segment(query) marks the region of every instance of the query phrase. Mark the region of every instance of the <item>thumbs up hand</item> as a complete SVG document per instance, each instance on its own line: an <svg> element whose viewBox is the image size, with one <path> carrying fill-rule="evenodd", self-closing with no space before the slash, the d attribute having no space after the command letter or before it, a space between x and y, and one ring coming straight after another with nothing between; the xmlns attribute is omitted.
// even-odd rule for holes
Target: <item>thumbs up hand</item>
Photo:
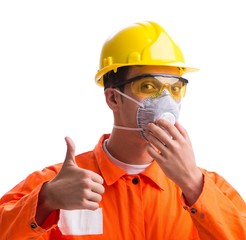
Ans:
<svg viewBox="0 0 246 240"><path fill-rule="evenodd" d="M65 159L62 167L60 171L54 179L49 182L45 183L45 190L46 202L51 210L62 209L69 210L80 209L84 209L95 210L99 207L99 203L103 197L101 195L104 193L103 178L98 174L92 171L84 169L78 167L75 161L75 146L72 140L68 137L66 137L65 140L67 144L67 151Z"/></svg>

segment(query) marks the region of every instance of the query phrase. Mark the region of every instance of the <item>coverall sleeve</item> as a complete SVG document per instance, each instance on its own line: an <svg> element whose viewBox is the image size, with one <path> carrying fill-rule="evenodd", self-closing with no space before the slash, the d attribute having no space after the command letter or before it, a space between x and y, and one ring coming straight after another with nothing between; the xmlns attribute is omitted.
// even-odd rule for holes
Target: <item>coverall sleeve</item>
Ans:
<svg viewBox="0 0 246 240"><path fill-rule="evenodd" d="M55 227L57 223L59 216L59 212L55 212L51 213L42 226L38 226L35 220L36 210L38 200L38 196L41 188L43 184L53 178L57 173L60 166L56 165L55 166L46 168L41 171L38 171L31 174L24 180L17 185L0 199L0 240L11 239L29 239L36 239L42 236L44 236L39 239L48 239L49 231L50 229Z"/></svg>
<svg viewBox="0 0 246 240"><path fill-rule="evenodd" d="M184 206L185 209L188 210L199 233L200 239L207 239L220 240L224 239L237 240L241 240L246 239L246 203L235 189L223 178L216 173L206 171L202 169L204 176L204 185L203 190L199 198L192 207ZM183 203L185 203L183 198Z"/></svg>

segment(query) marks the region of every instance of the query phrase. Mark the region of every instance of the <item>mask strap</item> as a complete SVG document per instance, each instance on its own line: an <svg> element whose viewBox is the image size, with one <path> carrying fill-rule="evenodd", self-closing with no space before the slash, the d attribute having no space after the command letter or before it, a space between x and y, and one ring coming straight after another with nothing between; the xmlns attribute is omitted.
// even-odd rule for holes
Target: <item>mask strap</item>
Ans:
<svg viewBox="0 0 246 240"><path fill-rule="evenodd" d="M144 107L143 103L140 102L127 95L123 93L117 89L113 89L121 95L134 102L138 105L143 108Z"/></svg>
<svg viewBox="0 0 246 240"><path fill-rule="evenodd" d="M117 89L113 89L121 95L134 102L141 107L144 107L144 105L140 102L127 95L123 93ZM113 127L116 129L124 130L137 131L143 131L143 128L132 128L120 126L114 125Z"/></svg>
<svg viewBox="0 0 246 240"><path fill-rule="evenodd" d="M143 131L143 128L132 128L120 126L114 125L113 127L117 129L124 130L137 131Z"/></svg>

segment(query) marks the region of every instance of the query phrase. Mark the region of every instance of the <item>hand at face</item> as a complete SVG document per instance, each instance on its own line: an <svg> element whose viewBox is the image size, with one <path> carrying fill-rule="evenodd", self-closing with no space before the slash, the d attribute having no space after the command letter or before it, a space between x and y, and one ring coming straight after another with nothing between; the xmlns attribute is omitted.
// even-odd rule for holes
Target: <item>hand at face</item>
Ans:
<svg viewBox="0 0 246 240"><path fill-rule="evenodd" d="M93 210L97 209L102 198L102 194L104 193L103 180L101 176L96 173L89 170L83 169L77 166L75 162L75 145L69 137L65 138L67 145L67 152L65 160L61 169L57 176L52 180L45 184L46 197L48 198L47 202L50 208L54 209L64 209L68 210L79 209L86 209Z"/></svg>
<svg viewBox="0 0 246 240"><path fill-rule="evenodd" d="M152 123L148 125L148 129L149 133L147 137L150 144L148 148L148 152L158 163L165 174L181 188L188 202L192 204L197 198L200 194L202 190L203 182L203 176L200 170L197 168L191 142L188 135L186 131L178 122L174 125L169 122L165 120L161 119L156 122L156 124Z"/></svg>

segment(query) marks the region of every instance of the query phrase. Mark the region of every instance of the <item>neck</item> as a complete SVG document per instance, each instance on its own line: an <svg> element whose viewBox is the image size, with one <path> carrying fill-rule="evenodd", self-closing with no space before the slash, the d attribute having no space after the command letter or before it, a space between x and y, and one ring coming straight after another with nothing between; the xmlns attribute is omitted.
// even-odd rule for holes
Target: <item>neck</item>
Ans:
<svg viewBox="0 0 246 240"><path fill-rule="evenodd" d="M141 136L140 132L129 131L125 131L117 129L113 129L110 137L107 143L107 148L109 152L112 156L120 161L121 161L128 164L147 164L152 162L153 160L148 154L146 149L148 145L148 142Z"/></svg>

